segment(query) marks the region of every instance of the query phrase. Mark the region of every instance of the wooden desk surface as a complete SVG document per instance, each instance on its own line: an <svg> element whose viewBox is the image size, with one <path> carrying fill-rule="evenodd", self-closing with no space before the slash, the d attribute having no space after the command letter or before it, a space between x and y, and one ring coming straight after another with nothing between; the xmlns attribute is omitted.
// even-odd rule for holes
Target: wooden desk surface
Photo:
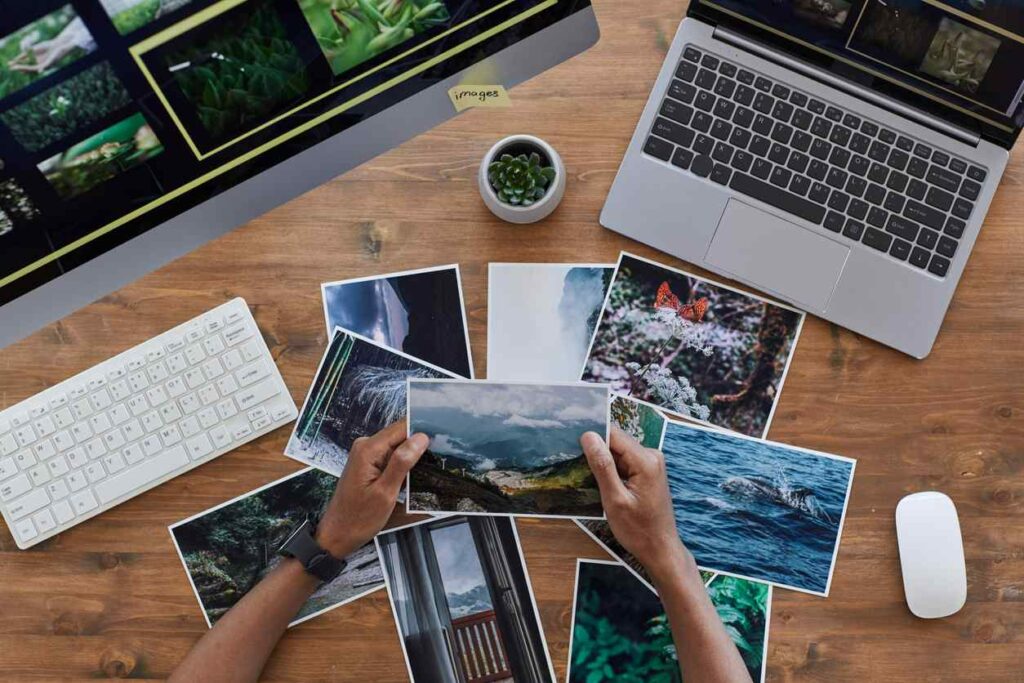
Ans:
<svg viewBox="0 0 1024 683"><path fill-rule="evenodd" d="M921 363L816 319L808 318L771 432L771 439L855 457L859 462L830 598L826 599L779 590L774 594L768 662L768 680L1018 680L1024 668L1024 276L1024 221L1020 209L1024 164L1019 150L1009 168L931 358ZM477 372L485 373L487 263L492 261L613 262L622 247L680 266L678 262L599 228L599 211L684 7L676 0L594 0L604 34L597 48L513 91L512 110L470 112L275 211L0 352L0 406L6 407L234 296L246 297L297 402L302 401L325 345L319 282L455 262L461 263ZM0 528L0 681L86 681L100 676L163 679L206 628L166 529L168 525L300 468L281 454L289 430L281 429L25 553L17 550L9 534ZM385 591L296 627L283 639L265 674L270 681L402 681L407 676ZM893 524L894 505L906 493L933 488L948 492L959 506L968 562L969 600L961 614L932 623L916 620L904 606ZM500 135L531 132L550 140L565 157L571 179L564 204L552 218L536 227L512 227L491 217L477 195L475 174L479 158ZM565 677L575 558L605 555L570 522L523 521L520 527L556 670Z"/></svg>

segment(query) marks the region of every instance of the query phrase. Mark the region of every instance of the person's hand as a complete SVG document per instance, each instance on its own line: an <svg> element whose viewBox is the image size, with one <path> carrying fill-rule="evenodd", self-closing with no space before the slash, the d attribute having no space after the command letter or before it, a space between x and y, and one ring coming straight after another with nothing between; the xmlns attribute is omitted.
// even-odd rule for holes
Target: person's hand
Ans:
<svg viewBox="0 0 1024 683"><path fill-rule="evenodd" d="M680 540L676 528L663 455L657 450L645 448L630 436L617 427L612 427L610 446L597 434L591 431L582 436L580 442L598 484L607 520L616 539L654 575L677 568L689 557Z"/></svg>
<svg viewBox="0 0 1024 683"><path fill-rule="evenodd" d="M321 518L316 535L321 546L337 558L345 557L371 540L384 527L393 511L407 474L425 452L429 444L429 438L423 434L415 434L407 438L407 428L404 420L384 429L373 436L360 438L353 443L345 469L336 489Z"/></svg>

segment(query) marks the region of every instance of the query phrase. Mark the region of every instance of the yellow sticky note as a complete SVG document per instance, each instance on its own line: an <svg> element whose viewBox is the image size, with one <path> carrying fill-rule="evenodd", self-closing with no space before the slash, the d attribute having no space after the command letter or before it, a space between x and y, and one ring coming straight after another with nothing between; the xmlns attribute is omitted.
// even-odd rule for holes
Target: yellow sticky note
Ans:
<svg viewBox="0 0 1024 683"><path fill-rule="evenodd" d="M461 112L467 109L477 107L493 108L511 106L511 101L508 93L504 86L498 85L460 85L449 89L449 95L457 112Z"/></svg>

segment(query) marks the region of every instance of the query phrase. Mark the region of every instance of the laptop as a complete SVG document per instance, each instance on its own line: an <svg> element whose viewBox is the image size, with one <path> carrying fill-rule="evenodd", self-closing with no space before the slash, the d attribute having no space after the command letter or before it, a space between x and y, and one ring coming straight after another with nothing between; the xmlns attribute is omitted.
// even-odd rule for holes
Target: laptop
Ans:
<svg viewBox="0 0 1024 683"><path fill-rule="evenodd" d="M1024 5L1007 0L694 0L680 25L600 217L605 227L768 293L823 318L917 358L929 355L1024 120L1021 106L1024 54Z"/></svg>

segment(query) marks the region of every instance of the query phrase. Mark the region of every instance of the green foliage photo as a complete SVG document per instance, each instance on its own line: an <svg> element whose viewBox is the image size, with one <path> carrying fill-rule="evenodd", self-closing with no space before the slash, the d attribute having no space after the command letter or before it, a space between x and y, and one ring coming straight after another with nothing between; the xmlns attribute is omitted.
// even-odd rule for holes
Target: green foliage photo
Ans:
<svg viewBox="0 0 1024 683"><path fill-rule="evenodd" d="M200 122L210 137L217 139L239 134L264 122L287 105L306 94L310 84L303 61L271 3L258 1L254 10L240 22L231 14L225 15L222 28L213 35L173 50L165 56L166 64L172 70L174 80L185 96L194 106Z"/></svg>
<svg viewBox="0 0 1024 683"><path fill-rule="evenodd" d="M450 17L445 3L434 0L297 0L334 74L338 75L431 28L446 23Z"/></svg>
<svg viewBox="0 0 1024 683"><path fill-rule="evenodd" d="M123 35L131 33L155 20L189 4L193 0L100 0L116 29Z"/></svg>
<svg viewBox="0 0 1024 683"><path fill-rule="evenodd" d="M569 682L575 683L682 683L680 669L667 617L656 594L634 578L624 566L584 562L579 565L578 581L570 659ZM719 575L710 580L707 590L726 628L740 652L754 681L760 681L767 623L768 585L741 579Z"/></svg>
<svg viewBox="0 0 1024 683"><path fill-rule="evenodd" d="M38 151L101 119L108 114L130 103L131 98L107 62L102 62L61 83L4 113L0 117L18 142L29 152Z"/></svg>
<svg viewBox="0 0 1024 683"><path fill-rule="evenodd" d="M0 40L0 98L3 98L89 54L96 48L94 40L83 22L76 14L72 6L68 4L24 26Z"/></svg>

